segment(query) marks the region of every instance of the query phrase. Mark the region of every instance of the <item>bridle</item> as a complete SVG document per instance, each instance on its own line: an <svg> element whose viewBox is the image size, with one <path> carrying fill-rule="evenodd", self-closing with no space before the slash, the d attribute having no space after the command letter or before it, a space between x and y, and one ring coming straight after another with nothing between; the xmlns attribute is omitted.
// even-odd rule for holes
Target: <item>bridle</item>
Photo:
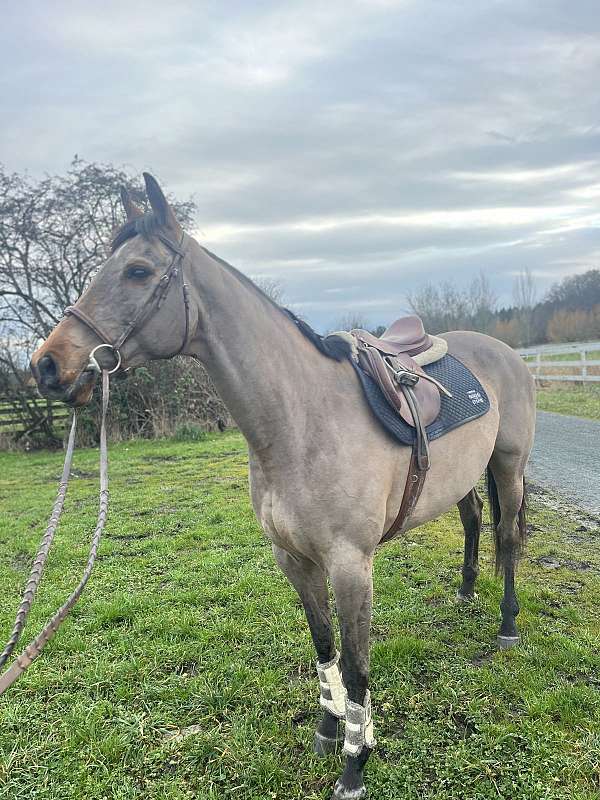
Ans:
<svg viewBox="0 0 600 800"><path fill-rule="evenodd" d="M91 330L102 342L91 351L86 371L101 373L102 369L95 356L96 352L103 348L111 348L116 359L116 365L107 374L111 374L119 370L122 364L121 348L134 332L141 327L148 318L153 310L159 310L168 292L172 282L180 275L180 280L185 313L185 327L181 346L164 358L170 358L180 354L186 347L189 337L190 307L188 287L185 282L183 266L186 253L182 247L185 237L184 232L178 245L162 233L156 232L156 236L173 254L172 260L151 294L125 329L115 341L77 305L67 307L64 311L64 316L74 316Z"/></svg>

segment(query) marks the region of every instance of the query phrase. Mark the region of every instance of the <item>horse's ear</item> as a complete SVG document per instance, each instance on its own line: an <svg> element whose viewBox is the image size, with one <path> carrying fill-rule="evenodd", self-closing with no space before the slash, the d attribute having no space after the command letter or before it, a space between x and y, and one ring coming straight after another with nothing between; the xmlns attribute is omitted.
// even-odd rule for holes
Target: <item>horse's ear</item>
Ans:
<svg viewBox="0 0 600 800"><path fill-rule="evenodd" d="M175 230L180 231L181 229L173 211L157 181L151 174L144 172L143 175L149 202L160 223Z"/></svg>
<svg viewBox="0 0 600 800"><path fill-rule="evenodd" d="M121 201L127 217L128 222L138 217L144 216L142 210L134 204L127 189L123 186L120 191Z"/></svg>

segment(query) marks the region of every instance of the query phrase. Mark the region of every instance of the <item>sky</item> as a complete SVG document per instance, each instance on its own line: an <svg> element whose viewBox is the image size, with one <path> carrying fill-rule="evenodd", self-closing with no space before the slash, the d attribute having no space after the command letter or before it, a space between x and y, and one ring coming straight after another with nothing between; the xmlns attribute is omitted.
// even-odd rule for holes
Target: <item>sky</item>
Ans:
<svg viewBox="0 0 600 800"><path fill-rule="evenodd" d="M450 281L464 287L481 271L487 276L501 304L510 304L515 276L526 268L534 274L539 296L565 275L600 266L600 17L596 0L342 0L287 2L266 0L78 2L20 0L3 8L0 35L0 160L7 169L38 175L65 172L73 156L153 172L166 190L183 199L193 194L198 207L196 235L203 244L250 275L280 281L288 303L320 330L332 330L343 316L356 312L372 325L388 323L408 310L407 294L429 282Z"/></svg>

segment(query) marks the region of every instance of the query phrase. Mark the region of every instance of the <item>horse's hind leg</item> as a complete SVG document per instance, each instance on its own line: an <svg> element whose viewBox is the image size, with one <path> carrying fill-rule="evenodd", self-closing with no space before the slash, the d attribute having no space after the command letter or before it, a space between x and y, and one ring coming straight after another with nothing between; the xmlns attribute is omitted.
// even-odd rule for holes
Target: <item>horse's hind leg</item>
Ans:
<svg viewBox="0 0 600 800"><path fill-rule="evenodd" d="M326 575L317 565L305 558L297 557L274 545L273 550L276 561L298 593L303 605L318 659L318 671L326 679L321 682L321 704L325 706L323 715L315 735L314 744L315 752L319 755L325 755L336 750L341 739L338 729L340 720L344 714L345 697L341 697L343 690L340 671L337 662L334 634L331 619Z"/></svg>
<svg viewBox="0 0 600 800"><path fill-rule="evenodd" d="M495 538L496 560L496 572L504 577L504 594L500 605L502 618L498 639L498 643L501 648L507 648L516 644L519 640L516 618L520 610L515 590L515 570L525 542L526 535L524 469L524 459L519 455L494 451L488 469L488 488Z"/></svg>
<svg viewBox="0 0 600 800"><path fill-rule="evenodd" d="M475 596L474 587L479 572L478 561L479 542L482 520L483 501L474 487L458 504L459 511L465 534L464 549L464 559L462 571L462 584L457 593L458 600L470 600Z"/></svg>

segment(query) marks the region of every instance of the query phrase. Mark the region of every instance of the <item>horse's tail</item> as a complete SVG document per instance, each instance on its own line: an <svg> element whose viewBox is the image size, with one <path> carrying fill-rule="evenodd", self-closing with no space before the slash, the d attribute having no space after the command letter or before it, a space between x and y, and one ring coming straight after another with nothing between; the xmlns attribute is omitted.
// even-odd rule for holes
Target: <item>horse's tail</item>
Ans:
<svg viewBox="0 0 600 800"><path fill-rule="evenodd" d="M495 571L497 575L503 573L507 558L519 557L523 551L527 534L526 517L526 483L523 475L523 493L522 500L517 517L517 529L519 538L516 551L512 548L508 549L504 547L501 539L500 528L501 513L497 485L489 464L486 471L487 490L493 530L495 553Z"/></svg>

